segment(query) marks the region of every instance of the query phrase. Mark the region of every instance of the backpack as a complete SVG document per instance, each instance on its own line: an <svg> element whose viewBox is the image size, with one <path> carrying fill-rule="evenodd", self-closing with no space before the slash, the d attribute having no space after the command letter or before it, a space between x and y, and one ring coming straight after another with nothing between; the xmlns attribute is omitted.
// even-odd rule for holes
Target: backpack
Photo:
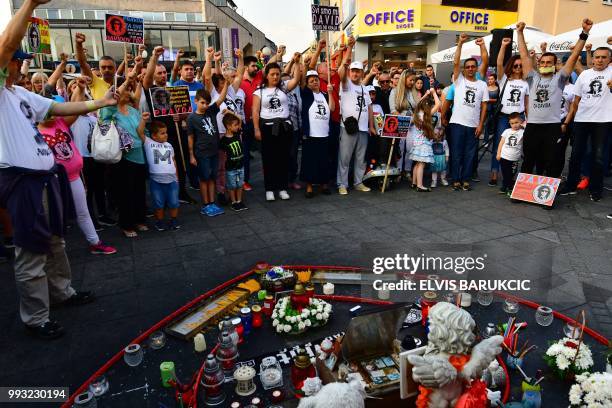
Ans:
<svg viewBox="0 0 612 408"><path fill-rule="evenodd" d="M92 134L91 143L91 155L94 160L103 163L114 164L120 161L122 157L122 153L120 143L120 137L114 120L112 120L108 123L103 123L97 122Z"/></svg>

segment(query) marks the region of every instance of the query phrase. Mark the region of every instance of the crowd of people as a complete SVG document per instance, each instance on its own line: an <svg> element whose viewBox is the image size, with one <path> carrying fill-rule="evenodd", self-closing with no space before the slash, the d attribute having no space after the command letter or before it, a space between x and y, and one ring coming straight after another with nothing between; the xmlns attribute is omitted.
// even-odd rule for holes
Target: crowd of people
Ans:
<svg viewBox="0 0 612 408"><path fill-rule="evenodd" d="M572 53L562 64L554 53L528 51L523 34L524 22L517 25L519 55L514 55L504 65L504 51L511 39L504 39L495 74L487 75L488 55L483 39L477 39L482 59L460 59L462 45L468 40L465 34L459 35L451 85L440 84L431 65L419 76L412 65L386 68L378 62L366 70L363 62L350 60L355 41L351 36L335 57L320 61L327 44L322 39L313 53L303 56L297 52L283 64L284 46L271 56L252 56L235 49L236 67L224 61L221 52L208 47L203 64L183 58L180 50L170 74L159 60L164 53L164 45L150 44L148 61L142 45L133 59L126 56L119 66L113 58L103 55L94 69L87 60L84 33L74 35L79 74L64 78L68 59L64 54L52 75L27 73L31 56L18 49L28 20L36 6L49 0L26 0L0 37L0 221L5 239L2 251L14 246L15 275L20 296L20 316L28 331L44 339L63 335L61 324L49 318L50 305L76 305L93 301L94 294L72 289L70 267L65 251L64 231L68 217L75 217L92 254L114 254L117 249L101 241L97 231L117 224L127 239L148 231L147 214L154 216L156 231L178 230L180 203L196 204L188 189L199 190L200 214L213 218L230 209L237 212L248 209L244 193L261 187L251 185L251 153L255 144L260 145L265 201L290 200L289 191L304 188L307 199L323 194L371 191L364 178L369 171L385 168L389 159L416 192L430 192L440 184L458 191L469 191L478 179L479 143L491 150L490 186L496 186L501 172L501 193L510 194L518 168L523 172L560 178L565 163L568 141L573 140L568 179L560 194L575 194L582 177L588 177L591 200L598 201L602 196L604 174L608 169L612 120L612 71L609 47L590 50L587 41L592 22L586 18ZM192 113L154 117L154 100L166 86L187 86L192 102ZM115 128L121 142L121 159L113 164L96 161L91 140ZM410 133L396 145L381 135L384 118L387 113L411 117ZM585 45L589 52L585 68L578 60Z"/></svg>

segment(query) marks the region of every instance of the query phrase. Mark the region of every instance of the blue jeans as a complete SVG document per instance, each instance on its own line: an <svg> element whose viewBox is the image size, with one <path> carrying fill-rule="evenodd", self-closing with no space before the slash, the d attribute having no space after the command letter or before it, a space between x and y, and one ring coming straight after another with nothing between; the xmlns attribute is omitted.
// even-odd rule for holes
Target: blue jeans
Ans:
<svg viewBox="0 0 612 408"><path fill-rule="evenodd" d="M226 186L227 190L235 190L243 188L244 178L244 168L240 168L238 169L230 170L226 170L225 178L226 180Z"/></svg>
<svg viewBox="0 0 612 408"><path fill-rule="evenodd" d="M179 204L178 191L179 191L178 182L174 181L170 183L159 183L151 179L150 182L150 191L152 199L153 208L157 210L166 208L171 209L179 208Z"/></svg>
<svg viewBox="0 0 612 408"><path fill-rule="evenodd" d="M458 124L451 123L449 128L452 135L450 146L451 156L451 175L454 182L467 182L471 176L475 151L477 147L478 139L475 134L475 127L469 127Z"/></svg>
<svg viewBox="0 0 612 408"><path fill-rule="evenodd" d="M580 175L580 166L589 141L590 140L592 152L591 159L591 175L589 183L589 189L591 193L601 195L603 188L603 176L605 171L604 167L608 161L609 145L609 140L612 135L612 122L600 123L575 122L573 131L574 139L570 161L567 184L570 189L575 189L578 183Z"/></svg>
<svg viewBox="0 0 612 408"><path fill-rule="evenodd" d="M499 172L500 167L499 163L496 158L499 142L500 142L502 133L507 129L510 128L509 121L509 116L506 114L499 114L496 126L496 130L494 135L493 144L492 156L491 161L491 171ZM521 119L524 120L524 113L521 114Z"/></svg>

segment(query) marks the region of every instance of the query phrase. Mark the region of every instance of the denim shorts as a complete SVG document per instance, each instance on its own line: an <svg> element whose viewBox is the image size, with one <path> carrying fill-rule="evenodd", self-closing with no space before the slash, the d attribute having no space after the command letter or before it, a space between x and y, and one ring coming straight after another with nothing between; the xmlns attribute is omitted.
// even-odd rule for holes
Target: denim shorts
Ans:
<svg viewBox="0 0 612 408"><path fill-rule="evenodd" d="M159 183L153 180L150 180L150 191L152 199L153 208L156 209L165 209L163 208L174 209L179 208L178 187L178 182L174 181L170 183Z"/></svg>
<svg viewBox="0 0 612 408"><path fill-rule="evenodd" d="M226 170L225 179L226 177L226 188L229 190L234 190L243 188L244 178L244 167L233 170Z"/></svg>
<svg viewBox="0 0 612 408"><path fill-rule="evenodd" d="M216 180L217 176L218 168L218 155L202 158L197 158L198 175L201 181L212 181Z"/></svg>

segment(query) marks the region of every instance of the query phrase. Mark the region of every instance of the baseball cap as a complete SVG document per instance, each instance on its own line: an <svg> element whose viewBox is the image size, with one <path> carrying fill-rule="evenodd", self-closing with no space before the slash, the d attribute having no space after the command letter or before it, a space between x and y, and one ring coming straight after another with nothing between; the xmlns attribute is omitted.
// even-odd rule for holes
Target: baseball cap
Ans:
<svg viewBox="0 0 612 408"><path fill-rule="evenodd" d="M355 61L350 64L349 69L357 69L362 70L364 69L363 64L363 63L359 61Z"/></svg>
<svg viewBox="0 0 612 408"><path fill-rule="evenodd" d="M26 53L22 50L19 47L14 53L12 57L12 60L19 60L32 59L34 55Z"/></svg>
<svg viewBox="0 0 612 408"><path fill-rule="evenodd" d="M372 85L369 85L365 87L365 90L368 92L376 92L376 88Z"/></svg>
<svg viewBox="0 0 612 408"><path fill-rule="evenodd" d="M317 76L318 78L318 72L314 70L309 70L308 72L307 70L306 77L313 76Z"/></svg>

